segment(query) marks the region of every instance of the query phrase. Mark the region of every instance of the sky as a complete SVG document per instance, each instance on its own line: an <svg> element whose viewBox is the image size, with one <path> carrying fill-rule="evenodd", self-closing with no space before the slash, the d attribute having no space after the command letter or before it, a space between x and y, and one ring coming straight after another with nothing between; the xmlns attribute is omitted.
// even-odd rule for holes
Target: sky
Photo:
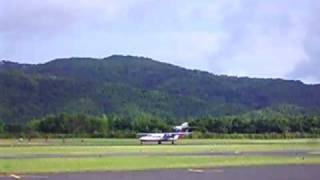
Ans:
<svg viewBox="0 0 320 180"><path fill-rule="evenodd" d="M116 54L142 56L192 69L198 69L220 74L266 78L279 78L300 80L309 84L320 84L320 0L314 0L27 0L1 0L0 5L0 60L8 60L23 63L43 63L57 58L78 57L88 57L101 58Z"/></svg>

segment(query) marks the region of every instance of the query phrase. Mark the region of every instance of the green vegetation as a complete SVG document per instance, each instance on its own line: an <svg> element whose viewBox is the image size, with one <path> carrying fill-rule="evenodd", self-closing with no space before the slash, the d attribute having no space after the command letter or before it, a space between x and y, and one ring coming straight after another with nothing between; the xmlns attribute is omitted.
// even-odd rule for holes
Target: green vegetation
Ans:
<svg viewBox="0 0 320 180"><path fill-rule="evenodd" d="M263 151L286 151L290 150L295 151L299 150L316 151L320 150L320 143L319 139L304 139L282 140L221 140L199 139L194 140L188 139L177 142L180 144L175 146L169 145L137 145L140 143L135 139L125 139L121 140L111 139L81 139L65 139L65 144L62 143L61 139L51 139L47 143L42 139L37 139L30 142L18 142L15 140L4 140L0 140L0 154L3 156L9 156L13 157L17 155L21 156L25 155L52 154L73 155L87 154L113 154L124 155L127 153L148 154L169 153L167 154L184 153L200 153L223 152L245 152L256 151L254 152Z"/></svg>
<svg viewBox="0 0 320 180"><path fill-rule="evenodd" d="M304 132L316 134L320 134L320 116L315 116L299 114L296 110L295 112L289 107L281 106L283 107L272 108L268 108L263 110L255 111L248 113L238 115L219 117L215 117L199 118L191 122L191 126L196 128L202 132L227 133L288 133L293 133L297 132L304 133Z"/></svg>
<svg viewBox="0 0 320 180"><path fill-rule="evenodd" d="M23 155L42 154L49 154L72 155L97 155L101 154L106 155L110 154L125 155L128 153L139 154L150 154L148 155L163 153L169 154L186 153L201 153L224 152L255 152L278 151L288 151L307 150L314 151L320 149L320 144L312 144L306 145L300 144L289 144L285 145L281 144L270 145L266 144L261 144L259 145L197 145L175 146L169 145L159 146L109 146L105 147L99 146L63 146L55 147L51 146L33 147L1 147L0 152L3 156L14 157L18 155L23 157Z"/></svg>
<svg viewBox="0 0 320 180"><path fill-rule="evenodd" d="M138 170L155 169L178 168L203 168L227 166L238 166L261 165L290 164L320 164L320 158L316 157L299 158L293 157L204 157L195 157L177 156L179 157L171 156L159 156L153 157L149 156L135 157L127 156L129 157L115 157L93 158L84 158L80 159L72 158L37 159L27 160L0 160L0 173L16 173L63 172L88 171L118 170L124 171L125 170Z"/></svg>
<svg viewBox="0 0 320 180"><path fill-rule="evenodd" d="M138 139L128 139L106 138L67 138L63 139L51 138L47 139L41 138L37 138L30 141L28 139L21 141L17 139L0 139L0 147L11 146L9 147L22 146L123 146L140 145ZM183 145L228 145L232 144L247 145L254 144L252 145L266 144L264 145L273 144L299 144L303 146L306 146L314 144L320 144L320 138L310 139L302 138L304 139L184 139L176 143ZM171 147L176 147L175 145Z"/></svg>
<svg viewBox="0 0 320 180"><path fill-rule="evenodd" d="M4 124L0 119L0 132L1 134L4 130Z"/></svg>
<svg viewBox="0 0 320 180"><path fill-rule="evenodd" d="M89 171L118 170L138 170L153 169L176 168L204 168L226 166L274 165L275 164L320 164L320 157L316 155L320 148L320 143L319 139L303 139L281 140L248 140L250 139L239 140L189 139L183 140L177 145L138 145L137 140L131 139L66 139L63 144L60 139L49 139L47 142L43 139L34 139L30 142L19 141L11 139L0 139L0 173L37 173L60 172ZM300 150L311 152L304 157L258 156L191 156L183 155L180 153L202 153L225 152L262 152L285 151L302 151ZM68 157L76 154L78 157ZM48 156L52 158L45 158Z"/></svg>
<svg viewBox="0 0 320 180"><path fill-rule="evenodd" d="M51 115L43 118L30 121L24 126L6 124L5 129L8 136L20 136L28 138L43 137L47 137L51 136L56 137L109 137L134 138L138 132L168 132L172 131L172 122L168 121L164 121L160 118L149 114L143 113L138 114L133 117L122 117L114 115L90 116L82 114L74 115L63 113L56 116ZM192 119L189 122L194 132L191 138L256 138L265 139L284 138L288 139L293 138L313 138L320 137L320 116L304 116L300 115L283 114L273 110L269 110L258 111L238 115L218 117L211 117ZM3 137L7 136L4 133Z"/></svg>
<svg viewBox="0 0 320 180"><path fill-rule="evenodd" d="M5 129L11 132L20 130L18 124L22 124L33 119L40 119L51 114L56 115L63 113L74 115L79 114L86 114L96 117L100 117L104 114L117 116L125 119L130 122L142 113L148 116L152 116L170 124L184 120L188 118L193 119L212 117L218 117L242 114L271 107L290 107L290 112L298 112L298 115L312 117L319 114L320 102L320 85L306 85L298 81L289 81L277 79L256 79L219 76L205 72L190 70L140 57L124 56L112 56L104 59L81 58L59 59L44 64L34 65L29 65L6 62L0 66L0 118L7 124ZM272 131L286 131L281 127L273 127ZM138 124L135 129L145 129ZM244 131L255 131L250 128ZM293 127L288 131L294 131ZM281 118L276 120L282 122ZM224 132L223 128L219 130Z"/></svg>

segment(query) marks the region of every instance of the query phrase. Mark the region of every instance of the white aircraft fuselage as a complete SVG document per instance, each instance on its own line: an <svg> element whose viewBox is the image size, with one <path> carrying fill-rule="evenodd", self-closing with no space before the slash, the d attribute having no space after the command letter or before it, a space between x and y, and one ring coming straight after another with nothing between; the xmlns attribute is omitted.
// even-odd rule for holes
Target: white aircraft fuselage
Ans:
<svg viewBox="0 0 320 180"><path fill-rule="evenodd" d="M142 135L139 139L142 145L145 142L156 142L159 144L161 144L163 142L170 142L173 144L180 138L186 135L192 134L186 131L189 129L188 123L184 123L180 126L176 126L175 125L174 130L178 132L174 132L158 133L140 133L137 135Z"/></svg>
<svg viewBox="0 0 320 180"><path fill-rule="evenodd" d="M158 142L158 144L162 144L160 143L166 141L171 141L173 145L175 142L175 141L179 139L179 135L167 133L150 133L152 134L147 134L147 135L140 138L139 139L141 143L146 142Z"/></svg>

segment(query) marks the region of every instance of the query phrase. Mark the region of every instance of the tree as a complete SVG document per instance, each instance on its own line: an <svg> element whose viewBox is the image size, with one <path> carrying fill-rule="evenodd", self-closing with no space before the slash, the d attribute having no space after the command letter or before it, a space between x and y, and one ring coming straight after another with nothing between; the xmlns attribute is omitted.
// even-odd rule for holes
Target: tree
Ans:
<svg viewBox="0 0 320 180"><path fill-rule="evenodd" d="M4 124L0 119L0 132L1 134L4 130Z"/></svg>

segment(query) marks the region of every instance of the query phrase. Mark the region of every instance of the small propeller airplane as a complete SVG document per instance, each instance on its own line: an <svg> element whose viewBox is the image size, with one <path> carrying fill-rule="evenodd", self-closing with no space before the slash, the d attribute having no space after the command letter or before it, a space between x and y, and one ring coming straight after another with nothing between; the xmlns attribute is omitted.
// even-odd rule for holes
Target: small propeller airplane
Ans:
<svg viewBox="0 0 320 180"><path fill-rule="evenodd" d="M155 133L138 133L137 136L141 138L139 138L141 144L143 144L145 142L157 142L158 144L162 144L162 142L171 142L171 144L175 144L175 143L178 139L188 135L193 134L188 130L190 129L188 123L186 122L178 126L176 126L173 128L174 132Z"/></svg>

